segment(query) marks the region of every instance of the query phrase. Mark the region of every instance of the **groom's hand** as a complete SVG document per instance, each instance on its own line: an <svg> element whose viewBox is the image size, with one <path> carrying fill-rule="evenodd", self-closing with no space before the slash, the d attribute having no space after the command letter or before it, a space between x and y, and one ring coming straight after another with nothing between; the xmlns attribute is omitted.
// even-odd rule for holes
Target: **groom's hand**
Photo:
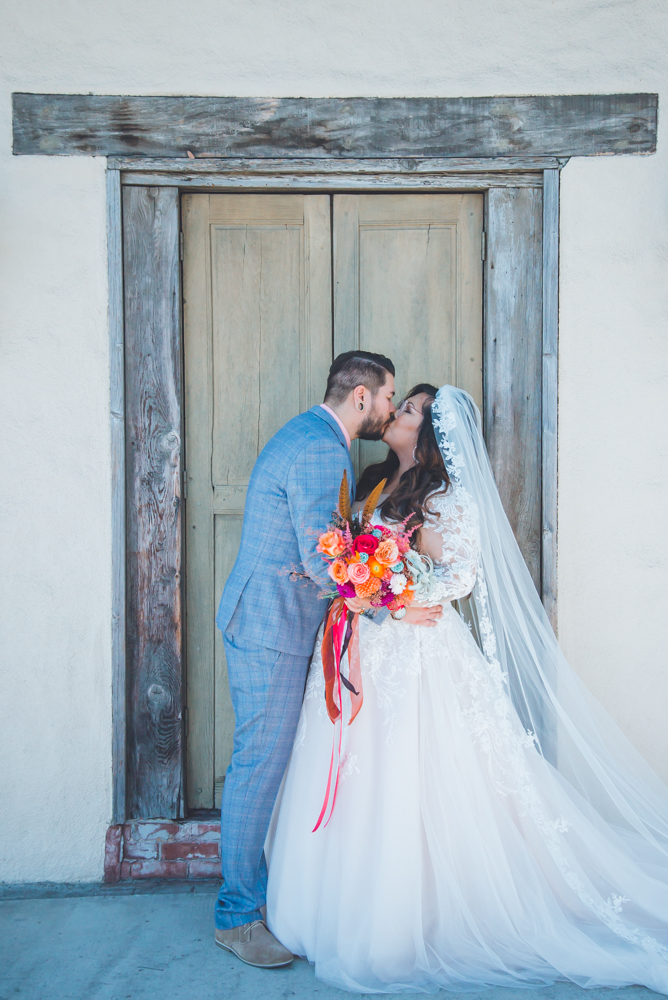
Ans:
<svg viewBox="0 0 668 1000"><path fill-rule="evenodd" d="M434 627L442 617L443 611L442 605L435 605L432 607L424 607L416 606L408 608L406 614L400 621L409 624L420 625L427 627Z"/></svg>

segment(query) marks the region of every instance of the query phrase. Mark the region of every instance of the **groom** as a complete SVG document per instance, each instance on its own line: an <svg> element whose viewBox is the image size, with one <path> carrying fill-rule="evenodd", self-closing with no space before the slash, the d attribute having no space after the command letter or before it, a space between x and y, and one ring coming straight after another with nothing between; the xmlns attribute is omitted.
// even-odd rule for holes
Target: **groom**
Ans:
<svg viewBox="0 0 668 1000"><path fill-rule="evenodd" d="M289 759L300 712L307 669L327 603L317 597L321 589L332 586L322 557L316 551L317 535L325 529L337 504L343 471L353 486L354 474L349 451L352 439L380 440L393 415L394 367L388 357L363 351L351 351L337 357L330 369L324 403L292 419L270 440L257 459L248 488L240 550L221 599L216 623L223 633L230 689L236 720L233 755L224 785L221 822L222 886L216 905L216 943L253 966L272 967L289 964L293 957L268 930L263 921L267 875L263 847L278 788ZM411 621L419 625L426 609L411 609ZM388 611L365 612L379 624ZM304 576L294 579L290 572L294 567ZM348 605L359 612L354 600Z"/></svg>

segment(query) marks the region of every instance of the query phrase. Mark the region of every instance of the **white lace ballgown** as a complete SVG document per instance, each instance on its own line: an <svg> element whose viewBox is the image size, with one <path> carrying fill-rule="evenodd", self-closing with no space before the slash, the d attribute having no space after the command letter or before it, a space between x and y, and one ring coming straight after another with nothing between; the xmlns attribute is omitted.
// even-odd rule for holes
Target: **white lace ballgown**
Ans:
<svg viewBox="0 0 668 1000"><path fill-rule="evenodd" d="M344 727L344 759L337 801L329 825L312 833L324 799L335 728L327 715L319 645L311 666L295 746L274 813L266 847L269 869L267 902L269 927L284 945L315 964L316 977L343 989L361 992L435 992L441 987L462 991L493 985L534 987L565 978L586 987L640 984L668 993L668 893L664 872L653 872L651 857L641 871L625 849L626 833L607 824L537 751L512 705L500 674L491 669L459 615L448 603L436 628L417 627L388 619L380 626L360 620L360 648L364 704L353 725ZM443 558L439 567L439 601L462 597L470 591L476 575L476 511L458 488L431 501L442 518L428 522L443 537Z"/></svg>

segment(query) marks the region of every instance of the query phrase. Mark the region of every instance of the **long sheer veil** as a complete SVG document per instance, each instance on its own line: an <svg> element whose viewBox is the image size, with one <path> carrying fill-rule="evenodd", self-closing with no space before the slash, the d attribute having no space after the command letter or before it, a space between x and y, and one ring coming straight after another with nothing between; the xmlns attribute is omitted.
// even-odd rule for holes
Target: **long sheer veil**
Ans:
<svg viewBox="0 0 668 1000"><path fill-rule="evenodd" d="M581 803L584 797L591 810L620 834L634 860L655 878L668 883L668 790L572 670L564 658L502 506L481 432L480 413L467 392L447 384L439 390L432 408L435 431L450 478L467 493L479 520L480 559L477 580L469 602L481 649L492 674L501 678L531 742L559 773L561 781Z"/></svg>

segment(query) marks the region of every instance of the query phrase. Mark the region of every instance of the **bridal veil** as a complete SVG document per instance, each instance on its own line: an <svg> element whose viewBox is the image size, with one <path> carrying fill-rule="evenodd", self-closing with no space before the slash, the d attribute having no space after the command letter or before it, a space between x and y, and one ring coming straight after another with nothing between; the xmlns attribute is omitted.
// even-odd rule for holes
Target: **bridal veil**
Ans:
<svg viewBox="0 0 668 1000"><path fill-rule="evenodd" d="M552 819L553 837L545 830L554 862L586 908L620 937L667 957L668 929L663 922L668 911L668 790L578 678L564 658L514 536L497 489L481 431L480 413L471 397L463 390L447 385L439 390L432 411L437 438L450 478L464 489L478 511L480 556L477 578L466 615L486 661L490 677L470 722L482 740L492 741L497 749L506 746L506 752L489 754L499 792L518 795L524 809L541 825L541 804L524 772L525 747L516 746L513 753L500 716L485 709L500 691L507 693L524 726L527 741L555 768L565 791L600 832L605 824L633 866L643 871L654 888L630 899L615 893L603 871L598 878L596 860L575 871L562 848L561 828ZM651 940L642 932L651 928Z"/></svg>

